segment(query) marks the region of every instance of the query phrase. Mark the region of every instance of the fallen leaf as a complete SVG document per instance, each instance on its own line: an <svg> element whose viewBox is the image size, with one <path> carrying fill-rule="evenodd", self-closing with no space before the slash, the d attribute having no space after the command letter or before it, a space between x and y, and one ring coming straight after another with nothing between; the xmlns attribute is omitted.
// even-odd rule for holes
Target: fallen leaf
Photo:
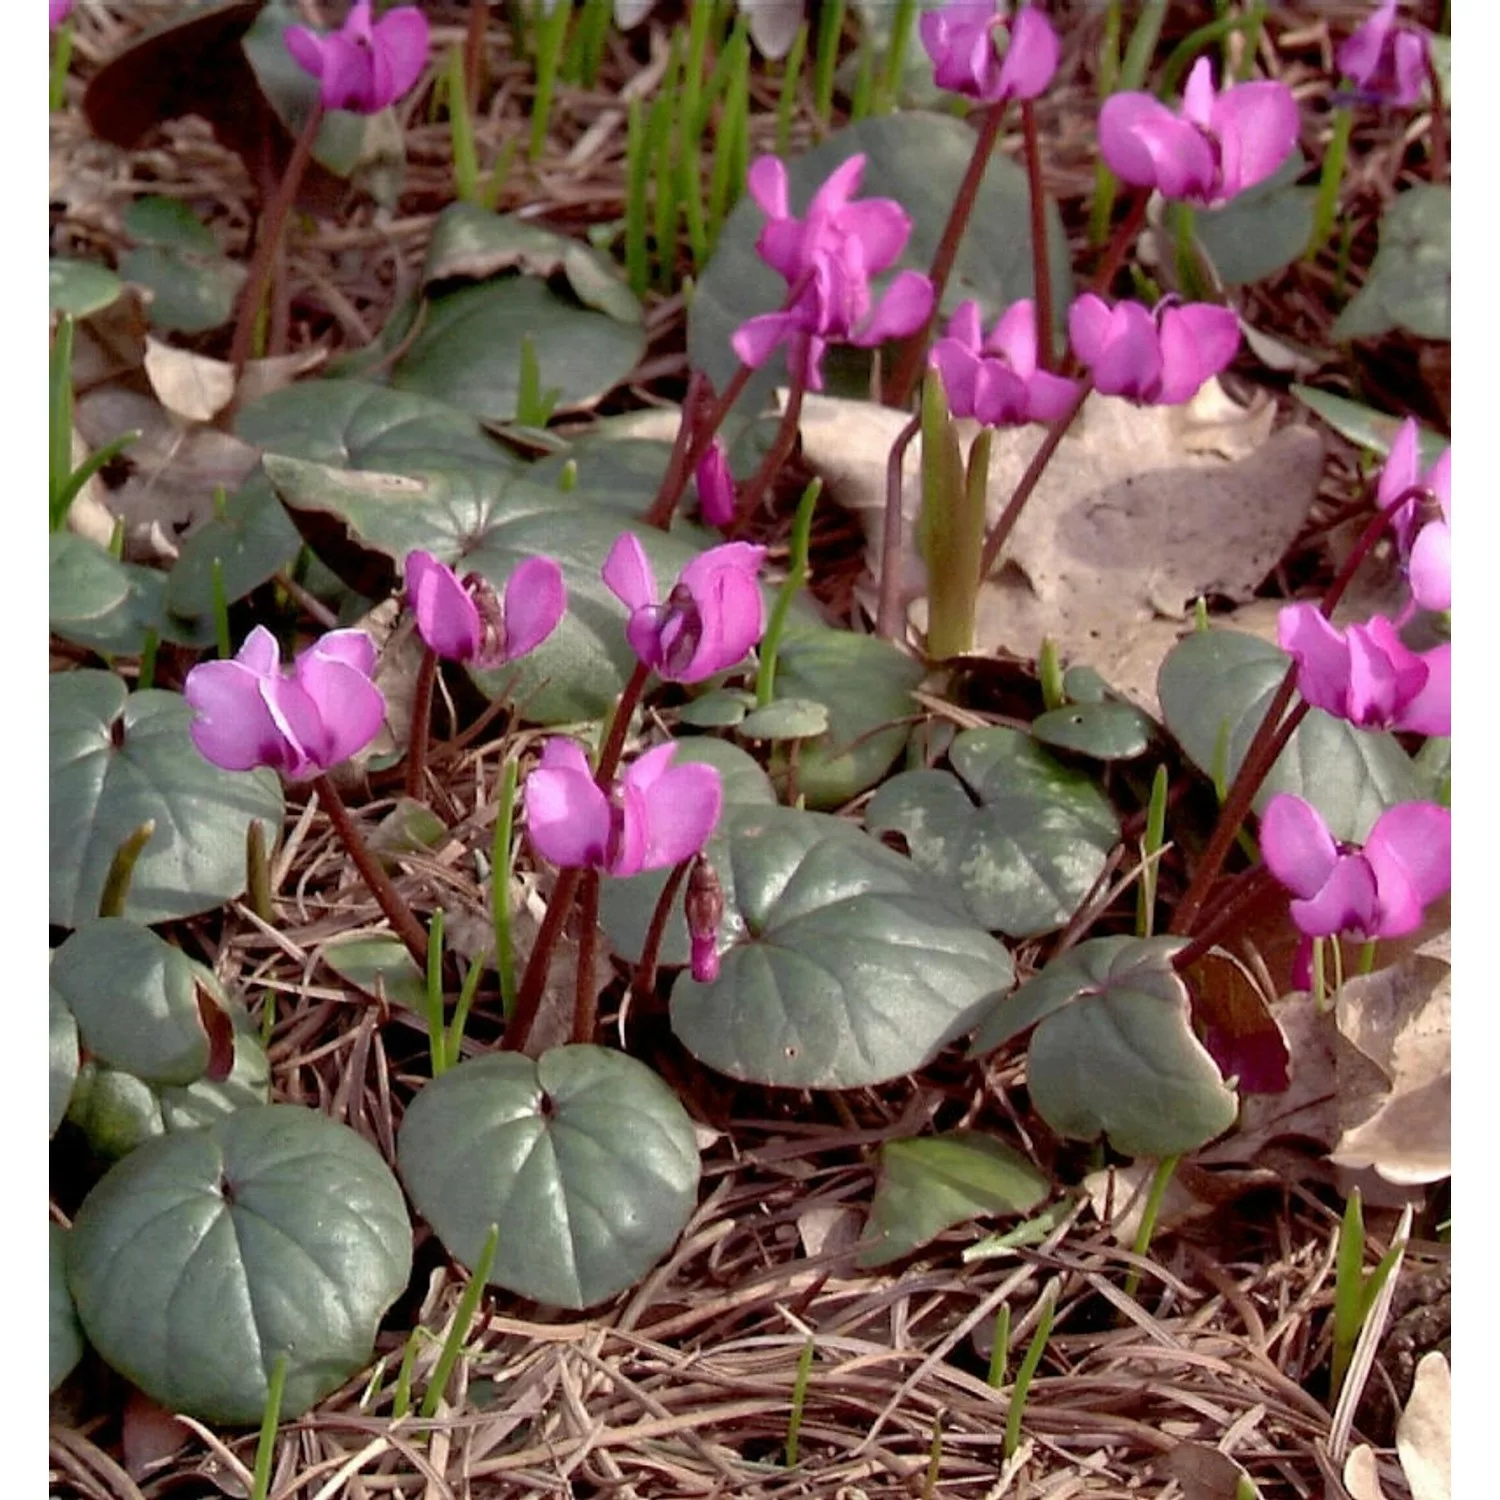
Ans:
<svg viewBox="0 0 1500 1500"><path fill-rule="evenodd" d="M1351 1450L1344 1466L1343 1482L1353 1500L1388 1500L1379 1480L1378 1461L1374 1452L1368 1445L1360 1444Z"/></svg>
<svg viewBox="0 0 1500 1500"><path fill-rule="evenodd" d="M121 1425L121 1442L125 1467L132 1478L140 1480L162 1466L183 1449L193 1436L190 1430L172 1413L137 1390L131 1389L125 1401Z"/></svg>
<svg viewBox="0 0 1500 1500"><path fill-rule="evenodd" d="M1249 1483L1245 1470L1233 1458L1217 1449L1199 1443L1183 1442L1169 1452L1159 1463L1159 1467L1176 1478L1181 1485L1185 1500L1236 1500L1246 1492L1241 1483ZM1252 1484L1248 1493L1256 1493Z"/></svg>
<svg viewBox="0 0 1500 1500"><path fill-rule="evenodd" d="M1323 457L1322 439L1301 424L1270 432L1275 412L1269 403L1241 409L1212 380L1194 401L1180 407L1138 408L1122 399L1092 395L1039 482L1006 548L1005 561L981 590L976 623L976 651L1005 651L1032 660L1049 636L1066 660L1087 662L1144 707L1155 708L1154 670L1181 630L1180 621L1196 596L1215 595L1245 602L1300 532L1316 493ZM870 403L809 396L803 405L803 455L837 501L859 512L869 541L871 573L879 572L888 451L907 417ZM1042 427L997 430L993 444L988 501L990 522L994 522L1043 438ZM902 559L902 593L911 622L920 631L925 621L925 568L910 541ZM903 504L907 537L913 537L919 501L920 444L912 443L904 460ZM965 451L976 429L972 423L960 423ZM1140 659L1142 633L1150 631L1149 661Z"/></svg>
<svg viewBox="0 0 1500 1500"><path fill-rule="evenodd" d="M1137 1160L1126 1165L1109 1167L1086 1175L1083 1184L1095 1214L1118 1244L1128 1246L1133 1244L1140 1227L1157 1163L1150 1160ZM1154 1233L1168 1232L1191 1220L1211 1214L1218 1205L1200 1198L1183 1182L1179 1173L1174 1171L1159 1206Z"/></svg>
<svg viewBox="0 0 1500 1500"><path fill-rule="evenodd" d="M1412 1395L1397 1424L1396 1441L1398 1455L1411 1488L1412 1500L1451 1500L1451 1372L1447 1361L1439 1351L1427 1353L1418 1364Z"/></svg>
<svg viewBox="0 0 1500 1500"><path fill-rule="evenodd" d="M211 421L232 399L235 387L233 367L228 363L167 344L154 337L148 337L143 362L147 376L157 397L169 412L187 421L203 423Z"/></svg>

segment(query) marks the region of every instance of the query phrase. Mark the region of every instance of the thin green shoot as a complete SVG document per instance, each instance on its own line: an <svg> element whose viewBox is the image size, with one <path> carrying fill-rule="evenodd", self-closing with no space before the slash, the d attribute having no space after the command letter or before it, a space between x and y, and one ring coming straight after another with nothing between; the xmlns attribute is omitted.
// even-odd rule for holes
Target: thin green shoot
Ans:
<svg viewBox="0 0 1500 1500"><path fill-rule="evenodd" d="M875 108L878 113L889 113L897 106L913 29L919 9L918 0L896 0L896 8L892 19L885 66L875 94Z"/></svg>
<svg viewBox="0 0 1500 1500"><path fill-rule="evenodd" d="M1031 1382L1038 1368L1052 1329L1059 1283L1055 1280L1048 1284L1040 1301L1037 1326L1018 1369L1008 1408L1002 1450L1003 1458L1008 1461L1014 1454L1019 1444L1022 1419Z"/></svg>
<svg viewBox="0 0 1500 1500"><path fill-rule="evenodd" d="M489 1276L498 1245L498 1224L491 1223L479 1258L460 1299L422 1403L419 1414L424 1420L434 1417L468 1333Z"/></svg>
<svg viewBox="0 0 1500 1500"><path fill-rule="evenodd" d="M427 958L426 988L427 1021L432 1075L435 1080L446 1071L447 1063L446 1041L444 1027L443 961L445 914L440 907L433 914L430 922Z"/></svg>
<svg viewBox="0 0 1500 1500"><path fill-rule="evenodd" d="M563 393L560 388L543 389L539 360L532 335L524 334L521 342L516 403L516 419L519 425L541 429L545 427Z"/></svg>
<svg viewBox="0 0 1500 1500"><path fill-rule="evenodd" d="M498 802L491 854L491 902L495 939L495 960L504 1016L508 1023L513 1013L516 996L516 980L510 897L514 865L513 828L519 763L513 758L504 762L497 794Z"/></svg>
<svg viewBox="0 0 1500 1500"><path fill-rule="evenodd" d="M993 1331L992 1348L986 1375L986 1383L991 1389L1000 1390L1005 1383L1011 1327L1011 1313L1009 1301L1002 1303L997 1312Z"/></svg>
<svg viewBox="0 0 1500 1500"><path fill-rule="evenodd" d="M452 1067L460 1060L462 1043L468 1017L472 1007L484 966L477 961L470 964L463 980L452 1020L449 1025L445 1045L445 1066Z"/></svg>
<svg viewBox="0 0 1500 1500"><path fill-rule="evenodd" d="M944 1412L940 1409L934 1417L928 1463L921 1492L921 1500L932 1500L940 1477L943 1451L943 1432Z"/></svg>
<svg viewBox="0 0 1500 1500"><path fill-rule="evenodd" d="M783 64L776 118L775 153L784 156L789 148L792 119L797 105L802 73L808 45L809 29L805 20L799 29Z"/></svg>
<svg viewBox="0 0 1500 1500"><path fill-rule="evenodd" d="M1349 106L1341 106L1334 111L1333 133L1324 156L1315 206L1313 227L1304 254L1304 259L1315 259L1326 242L1336 216L1339 196L1345 172L1354 117Z"/></svg>
<svg viewBox="0 0 1500 1500"><path fill-rule="evenodd" d="M815 1351L815 1341L810 1337L800 1352L796 1368L785 1445L785 1466L792 1469L796 1466L799 1458L800 1436L807 1390Z"/></svg>
<svg viewBox="0 0 1500 1500"><path fill-rule="evenodd" d="M1211 629L1206 597L1200 594L1194 600L1194 632L1200 634L1206 633Z"/></svg>
<svg viewBox="0 0 1500 1500"><path fill-rule="evenodd" d="M1097 66L1100 105L1117 88L1121 64L1122 0L1110 0L1105 12L1104 26ZM1089 242L1092 247L1102 247L1109 238L1113 208L1119 181L1101 158L1096 162L1094 189L1090 207Z"/></svg>
<svg viewBox="0 0 1500 1500"><path fill-rule="evenodd" d="M1141 880L1137 888L1137 936L1148 939L1153 934L1159 873L1159 856L1165 844L1165 824L1169 786L1167 767L1159 764L1154 775L1147 810L1146 821L1140 845Z"/></svg>
<svg viewBox="0 0 1500 1500"><path fill-rule="evenodd" d="M1175 95L1193 63L1208 48L1242 30L1252 32L1257 36L1266 12L1265 4L1256 4L1243 13L1227 10L1217 18L1191 32L1176 45L1162 66L1155 91L1159 98L1167 100Z"/></svg>
<svg viewBox="0 0 1500 1500"><path fill-rule="evenodd" d="M277 1355L268 1379L267 1396L258 1440L249 1500L266 1500L269 1490L274 1452L288 1365L287 1355L283 1352Z"/></svg>
<svg viewBox="0 0 1500 1500"><path fill-rule="evenodd" d="M871 116L873 105L877 48L870 28L864 28L860 39L856 77L850 100L850 116L854 122Z"/></svg>
<svg viewBox="0 0 1500 1500"><path fill-rule="evenodd" d="M563 76L571 83L587 89L594 86L607 42L608 31L612 18L612 0L584 0L577 27L570 40L562 68Z"/></svg>
<svg viewBox="0 0 1500 1500"><path fill-rule="evenodd" d="M1063 670L1056 642L1051 637L1045 637L1041 645L1037 663L1039 684L1045 709L1051 711L1063 707L1067 701L1063 678Z"/></svg>
<svg viewBox="0 0 1500 1500"><path fill-rule="evenodd" d="M411 1394L416 1356L423 1341L430 1340L431 1336L425 1327L418 1325L412 1329L406 1343L393 1392L391 1417L393 1422L399 1422L409 1415L411 1408Z"/></svg>
<svg viewBox="0 0 1500 1500"><path fill-rule="evenodd" d="M1364 1270L1365 1235L1361 1191L1356 1187L1350 1193L1340 1227L1335 1262L1335 1287L1329 1393L1330 1405L1336 1400L1344 1382L1367 1309Z"/></svg>
<svg viewBox="0 0 1500 1500"><path fill-rule="evenodd" d="M266 989L263 993L263 1000L259 1032L259 1039L263 1050L268 1049L277 1021L277 1011L276 994L274 990Z"/></svg>
<svg viewBox="0 0 1500 1500"><path fill-rule="evenodd" d="M650 286L650 267L647 243L647 186L650 175L651 152L646 110L643 100L638 96L629 101L627 120L625 232L625 256L628 282L637 298L644 297Z"/></svg>
<svg viewBox="0 0 1500 1500"><path fill-rule="evenodd" d="M821 8L813 72L814 113L819 122L826 128L831 122L834 77L844 25L847 0L833 0Z"/></svg>
<svg viewBox="0 0 1500 1500"><path fill-rule="evenodd" d="M719 66L726 76L724 101L715 138L715 150L710 172L707 208L707 228L710 248L717 244L724 218L744 191L748 144L750 46L747 28L741 19L730 36Z"/></svg>
<svg viewBox="0 0 1500 1500"><path fill-rule="evenodd" d="M1378 943L1376 939L1369 939L1360 946L1356 972L1360 975L1367 975L1373 972L1377 955Z"/></svg>
<svg viewBox="0 0 1500 1500"><path fill-rule="evenodd" d="M1167 10L1167 0L1144 0L1118 69L1107 92L1101 84L1100 105L1110 92L1141 90L1155 52ZM1113 206L1118 182L1101 164L1096 172L1096 187L1091 216L1090 237L1095 243L1103 244L1108 237ZM1117 49L1120 31L1116 28L1114 45Z"/></svg>
<svg viewBox="0 0 1500 1500"><path fill-rule="evenodd" d="M1153 1175L1147 1198L1132 1247L1133 1254L1142 1258L1147 1255L1166 1192L1179 1160L1178 1155L1161 1158ZM1132 1266L1126 1277L1124 1292L1127 1298L1134 1299L1139 1289L1141 1274L1140 1267Z"/></svg>
<svg viewBox="0 0 1500 1500"><path fill-rule="evenodd" d="M233 654L226 591L224 580L222 559L216 555L212 560L211 567L212 606L217 653L221 659L229 659Z"/></svg>
<svg viewBox="0 0 1500 1500"><path fill-rule="evenodd" d="M519 148L519 136L512 136L504 141L498 153L481 197L482 206L493 213L496 209Z"/></svg>
<svg viewBox="0 0 1500 1500"><path fill-rule="evenodd" d="M536 83L532 109L532 125L529 154L530 160L534 163L540 159L548 136L550 116L561 59L572 11L571 3L556 3L550 15L539 15L536 20Z"/></svg>
<svg viewBox="0 0 1500 1500"><path fill-rule="evenodd" d="M822 480L814 478L805 489L799 503L792 527L788 573L778 592L762 642L756 685L756 705L763 708L773 700L775 680L780 647L792 601L798 591L805 586L809 575L808 559L812 521L817 502L822 490Z"/></svg>
<svg viewBox="0 0 1500 1500"><path fill-rule="evenodd" d="M107 549L109 555L118 562L123 560L125 533L125 525L123 517L116 516L111 529L111 534Z"/></svg>
<svg viewBox="0 0 1500 1500"><path fill-rule="evenodd" d="M271 889L270 867L266 839L265 825L258 818L251 818L246 831L246 853L247 899L251 908L260 919L268 925L274 925L275 915Z"/></svg>
<svg viewBox="0 0 1500 1500"><path fill-rule="evenodd" d="M653 223L658 285L669 286L674 276L677 256L678 180L673 163L673 136L674 100L682 65L681 34L680 30L673 35L661 93L653 104L648 127L648 150L651 172L654 178Z"/></svg>
<svg viewBox="0 0 1500 1500"><path fill-rule="evenodd" d="M159 636L155 627L147 627L144 635L137 681L137 690L145 690L153 687L159 646Z"/></svg>
<svg viewBox="0 0 1500 1500"><path fill-rule="evenodd" d="M65 101L65 83L70 64L73 40L73 29L71 20L66 20L52 35L52 54L49 81L49 112L55 113L62 109Z"/></svg>
<svg viewBox="0 0 1500 1500"><path fill-rule="evenodd" d="M716 15L716 6L700 1L687 7L689 16L687 56L677 101L678 151L699 138L705 124L704 71L709 39Z"/></svg>
<svg viewBox="0 0 1500 1500"><path fill-rule="evenodd" d="M1316 937L1312 939L1310 964L1312 984L1312 994L1316 1008L1320 1011L1326 1009L1328 997L1326 982L1326 938Z"/></svg>
<svg viewBox="0 0 1500 1500"><path fill-rule="evenodd" d="M577 487L579 476L579 468L576 458L568 458L561 467L558 474L557 485L559 492L565 494L572 493Z"/></svg>
<svg viewBox="0 0 1500 1500"><path fill-rule="evenodd" d="M147 819L126 836L113 856L104 881L97 910L99 918L115 918L123 916L136 867L140 856L154 834L157 825L155 819Z"/></svg>
<svg viewBox="0 0 1500 1500"><path fill-rule="evenodd" d="M49 367L49 523L51 530L59 530L68 506L60 499L71 476L73 394L72 389L72 358L74 339L74 320L64 313L59 318L53 335Z"/></svg>
<svg viewBox="0 0 1500 1500"><path fill-rule="evenodd" d="M463 202L478 203L480 199L477 158L470 105L467 93L464 48L456 44L450 53L443 80L448 112L456 197Z"/></svg>
<svg viewBox="0 0 1500 1500"><path fill-rule="evenodd" d="M682 140L679 144L677 163L679 177L678 196L685 213L688 242L694 267L699 270L707 263L709 252L708 232L703 199L704 195L700 154L696 141Z"/></svg>

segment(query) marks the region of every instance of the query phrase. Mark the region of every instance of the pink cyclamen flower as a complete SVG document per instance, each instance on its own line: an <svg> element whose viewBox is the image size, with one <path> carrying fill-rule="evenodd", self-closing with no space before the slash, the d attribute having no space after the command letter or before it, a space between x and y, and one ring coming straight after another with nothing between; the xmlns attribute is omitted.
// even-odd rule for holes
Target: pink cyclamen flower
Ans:
<svg viewBox="0 0 1500 1500"><path fill-rule="evenodd" d="M529 836L538 853L558 867L597 867L616 877L672 866L701 850L717 824L723 801L722 783L717 769L705 764L671 765L678 746L672 741L646 752L623 772L609 795L597 786L584 753L576 741L554 737L545 744L540 762L523 783L523 802Z"/></svg>
<svg viewBox="0 0 1500 1500"><path fill-rule="evenodd" d="M1312 705L1364 728L1407 730L1426 735L1448 735L1451 730L1451 645L1445 644L1418 654L1404 645L1391 621L1378 615L1365 624L1337 629L1311 603L1297 603L1281 609L1277 630L1278 645L1296 660L1298 692Z"/></svg>
<svg viewBox="0 0 1500 1500"><path fill-rule="evenodd" d="M50 29L54 30L67 19L73 8L74 0L49 0L49 23Z"/></svg>
<svg viewBox="0 0 1500 1500"><path fill-rule="evenodd" d="M1052 374L1038 367L1038 334L1034 301L1024 299L1011 304L987 338L983 337L978 305L972 301L963 302L953 313L945 336L934 343L928 360L940 372L952 415L970 417L987 426L1057 421L1077 396L1078 382Z"/></svg>
<svg viewBox="0 0 1500 1500"><path fill-rule="evenodd" d="M991 104L1010 99L1034 99L1046 89L1056 71L1060 49L1057 34L1045 15L1035 6L1024 6L1011 15L1005 0L953 0L948 4L922 14L919 24L922 43L934 65L934 78L939 87Z"/></svg>
<svg viewBox="0 0 1500 1500"><path fill-rule="evenodd" d="M318 776L368 745L385 722L385 700L370 678L375 664L375 645L362 630L333 630L298 655L289 673L282 670L279 644L268 629L257 625L233 659L201 663L188 672L183 694L196 713L189 732L200 753L212 763L230 771L272 767L294 781Z"/></svg>
<svg viewBox="0 0 1500 1500"><path fill-rule="evenodd" d="M684 683L699 682L741 661L764 633L764 615L758 573L766 548L736 541L709 549L688 563L664 601L659 598L655 576L642 545L632 533L619 536L602 569L603 582L632 610L626 635L639 660L666 679Z"/></svg>
<svg viewBox="0 0 1500 1500"><path fill-rule="evenodd" d="M1394 505L1404 492L1420 485L1432 493L1442 519L1422 520L1431 513L1430 505L1415 497L1394 513L1390 521L1406 566L1414 599L1423 609L1444 610L1451 609L1451 449L1447 449L1424 474L1419 472L1420 456L1418 427L1414 419L1404 420L1393 442L1378 485L1377 503L1381 510Z"/></svg>
<svg viewBox="0 0 1500 1500"><path fill-rule="evenodd" d="M1319 813L1299 796L1283 793L1270 799L1260 823L1260 844L1265 863L1277 880L1296 897L1290 904L1290 917L1305 937L1296 964L1300 983L1307 983L1311 939L1346 933L1363 940L1402 936L1420 927L1424 908L1449 889L1451 876L1451 817L1448 810L1434 803L1411 802L1388 809L1375 823L1361 849L1338 846Z"/></svg>
<svg viewBox="0 0 1500 1500"><path fill-rule="evenodd" d="M1384 0L1377 10L1340 45L1336 57L1338 67L1370 100L1406 109L1419 101L1427 75L1429 48L1427 34L1421 28L1402 23L1397 16L1397 0Z"/></svg>
<svg viewBox="0 0 1500 1500"><path fill-rule="evenodd" d="M1176 405L1190 400L1210 377L1219 374L1232 362L1240 344L1240 325L1232 310L1214 305L1164 302L1153 313L1137 302L1125 301L1113 306L1088 292L1076 298L1069 311L1069 339L1079 360L1090 369L1096 390L1145 404Z"/></svg>
<svg viewBox="0 0 1500 1500"><path fill-rule="evenodd" d="M886 198L852 202L867 159L860 153L843 162L816 191L803 220L789 214L787 171L778 157L762 156L750 167L747 189L768 218L756 243L757 254L787 281L791 300L783 310L750 318L731 337L732 348L745 365L758 369L780 345L790 343L808 389L822 390L821 358L828 343L848 343L868 348L915 332L926 324L934 302L931 282L917 271L900 271L877 303L873 298L869 279L896 263L910 235L911 220L899 204Z"/></svg>
<svg viewBox="0 0 1500 1500"><path fill-rule="evenodd" d="M421 638L437 655L488 670L527 654L542 643L558 625L566 606L566 593L559 564L543 555L522 562L508 579L502 600L486 577L473 571L462 578L429 552L417 550L408 555L405 567L406 589Z"/></svg>
<svg viewBox="0 0 1500 1500"><path fill-rule="evenodd" d="M707 524L719 528L727 527L734 521L736 513L735 486L726 451L721 441L715 438L695 469L695 479L702 517Z"/></svg>
<svg viewBox="0 0 1500 1500"><path fill-rule="evenodd" d="M341 28L322 36L300 25L287 26L284 34L288 50L301 69L320 81L322 106L372 115L408 93L426 66L428 51L428 23L416 6L399 6L372 22L370 0L355 0Z"/></svg>
<svg viewBox="0 0 1500 1500"><path fill-rule="evenodd" d="M1164 197L1213 208L1272 175L1287 159L1296 145L1300 121L1295 98L1282 82L1252 81L1215 92L1209 59L1203 56L1192 68L1184 93L1180 115L1146 92L1121 92L1106 99L1099 117L1099 149L1110 168L1127 184L1158 189Z"/></svg>

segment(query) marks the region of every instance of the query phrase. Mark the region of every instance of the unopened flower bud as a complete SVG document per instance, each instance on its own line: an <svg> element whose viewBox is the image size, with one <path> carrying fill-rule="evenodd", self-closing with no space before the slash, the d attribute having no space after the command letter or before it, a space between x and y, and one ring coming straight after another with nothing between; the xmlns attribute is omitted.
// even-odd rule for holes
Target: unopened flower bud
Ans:
<svg viewBox="0 0 1500 1500"><path fill-rule="evenodd" d="M719 969L717 933L725 911L724 894L716 871L705 855L700 853L695 859L689 874L684 906L691 944L691 971L694 979L700 982L710 982L717 977Z"/></svg>

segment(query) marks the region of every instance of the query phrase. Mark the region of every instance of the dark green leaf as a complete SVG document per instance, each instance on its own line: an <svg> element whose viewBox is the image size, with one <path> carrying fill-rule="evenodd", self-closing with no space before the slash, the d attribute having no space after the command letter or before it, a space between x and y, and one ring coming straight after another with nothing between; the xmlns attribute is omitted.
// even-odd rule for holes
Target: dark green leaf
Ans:
<svg viewBox="0 0 1500 1500"><path fill-rule="evenodd" d="M49 1221L48 1269L49 1287L49 1391L55 1391L77 1364L84 1350L83 1335L66 1281L65 1268L65 1249L68 1232L55 1222Z"/></svg>
<svg viewBox="0 0 1500 1500"><path fill-rule="evenodd" d="M117 300L123 289L123 284L114 272L95 262L54 257L49 263L49 303L51 311L70 315L77 319L85 318L110 306Z"/></svg>
<svg viewBox="0 0 1500 1500"><path fill-rule="evenodd" d="M139 245L148 245L210 257L219 256L220 249L212 233L181 199L149 196L135 199L123 211L122 223L127 235Z"/></svg>
<svg viewBox="0 0 1500 1500"><path fill-rule="evenodd" d="M1446 184L1418 184L1397 195L1381 221L1379 248L1365 284L1343 310L1331 331L1335 339L1373 338L1398 327L1423 338L1447 340L1451 337L1451 190Z"/></svg>
<svg viewBox="0 0 1500 1500"><path fill-rule="evenodd" d="M1296 186L1308 164L1300 151L1294 151L1273 175L1241 193L1220 209L1196 211L1194 228L1199 241L1221 279L1232 287L1263 279L1297 260L1307 247L1312 230L1317 188Z"/></svg>
<svg viewBox="0 0 1500 1500"><path fill-rule="evenodd" d="M713 728L732 727L741 723L755 704L754 694L734 689L716 689L690 701L679 710L679 719L681 723L698 728Z"/></svg>
<svg viewBox="0 0 1500 1500"><path fill-rule="evenodd" d="M49 617L52 630L61 630L69 626L96 623L124 604L131 592L131 576L125 565L103 548L72 532L58 531L49 535Z"/></svg>
<svg viewBox="0 0 1500 1500"><path fill-rule="evenodd" d="M1130 759L1140 755L1148 748L1153 728L1150 718L1134 706L1119 702L1076 702L1043 714L1033 721L1031 731L1034 738L1043 744L1102 760Z"/></svg>
<svg viewBox="0 0 1500 1500"><path fill-rule="evenodd" d="M279 780L270 771L228 772L207 763L187 736L192 712L180 695L155 690L129 694L119 677L104 671L76 671L49 678L49 780L50 922L73 928L95 916L106 876L119 845L149 818L158 826L137 863L123 916L143 924L191 915L218 905L245 890L245 833L252 817L262 820L270 838L280 829L285 809Z"/></svg>
<svg viewBox="0 0 1500 1500"><path fill-rule="evenodd" d="M772 702L749 713L738 725L739 735L752 740L803 740L815 738L827 732L830 721L829 710L824 703L804 698L779 697Z"/></svg>
<svg viewBox="0 0 1500 1500"><path fill-rule="evenodd" d="M377 1152L352 1131L309 1109L267 1105L237 1112L200 1130L181 1131L148 1143L112 1168L83 1202L68 1244L67 1271L80 1319L91 1342L108 1362L160 1404L221 1424L258 1423L266 1400L268 1376L279 1357L288 1359L281 1417L293 1419L369 1361L378 1322L406 1284L411 1265L411 1231L400 1189Z"/></svg>
<svg viewBox="0 0 1500 1500"><path fill-rule="evenodd" d="M956 885L979 925L1015 936L1030 936L1059 927L1071 917L1094 886L1120 833L1111 803L1085 774L1066 768L1017 730L995 728L968 730L956 738L949 754L958 776L935 770L905 772L883 785L866 809L866 825L874 833L900 832L919 868Z"/></svg>
<svg viewBox="0 0 1500 1500"><path fill-rule="evenodd" d="M378 936L343 939L328 943L321 950L321 958L339 975L372 995L382 996L390 1003L425 1016L427 1009L427 981L403 943L393 936Z"/></svg>
<svg viewBox="0 0 1500 1500"><path fill-rule="evenodd" d="M1316 388L1294 383L1290 388L1291 392L1341 435L1357 445L1373 450L1381 456L1386 455L1402 424L1402 419L1378 411L1363 404ZM1422 468L1429 468L1449 446L1447 438L1425 426L1418 424L1418 440Z"/></svg>
<svg viewBox="0 0 1500 1500"><path fill-rule="evenodd" d="M227 323L233 314L235 301L244 280L246 268L217 254L205 255L150 243L127 251L120 258L121 277L144 288L150 295L147 312L150 323L154 328L191 334L209 331Z"/></svg>
<svg viewBox="0 0 1500 1500"><path fill-rule="evenodd" d="M1291 661L1273 644L1243 633L1216 629L1187 636L1166 656L1159 673L1159 694L1167 727L1200 770L1212 777L1219 745L1225 746L1223 773L1231 781ZM1358 728L1313 708L1296 731L1257 794L1253 807L1258 811L1278 792L1296 793L1317 808L1335 839L1361 842L1381 813L1395 804L1427 795L1410 759L1391 735Z"/></svg>
<svg viewBox="0 0 1500 1500"><path fill-rule="evenodd" d="M671 1010L674 1031L699 1060L738 1079L781 1086L844 1088L873 1084L914 1071L972 1025L992 994L1009 986L1014 973L1006 950L937 897L919 869L841 820L780 807L729 809L720 827L727 853L713 858L725 893L727 930L736 941L724 952L718 979L703 985L684 972L673 987Z"/></svg>
<svg viewBox="0 0 1500 1500"><path fill-rule="evenodd" d="M983 1216L1022 1214L1037 1206L1049 1193L1049 1182L1026 1158L1004 1143L975 1131L961 1130L942 1135L887 1142L881 1149L876 1189L858 1263L865 1268L889 1264L928 1242L949 1227Z"/></svg>
<svg viewBox="0 0 1500 1500"><path fill-rule="evenodd" d="M49 1136L54 1135L66 1114L79 1068L78 1028L72 1015L54 984L49 983Z"/></svg>
<svg viewBox="0 0 1500 1500"><path fill-rule="evenodd" d="M188 536L166 580L166 607L175 615L189 618L212 617L214 607L213 576L215 559L219 562L225 600L233 604L294 563L302 540L263 474L257 473L227 501L222 515L209 519Z"/></svg>
<svg viewBox="0 0 1500 1500"><path fill-rule="evenodd" d="M508 1052L465 1062L423 1088L406 1112L397 1142L400 1171L415 1204L452 1255L470 1268L476 1263L491 1224L499 1224L499 1242L489 1281L553 1306L577 1309L595 1305L638 1281L674 1242L695 1206L700 1164L691 1121L671 1090L652 1071L628 1056L591 1045L551 1049L536 1061Z"/></svg>

